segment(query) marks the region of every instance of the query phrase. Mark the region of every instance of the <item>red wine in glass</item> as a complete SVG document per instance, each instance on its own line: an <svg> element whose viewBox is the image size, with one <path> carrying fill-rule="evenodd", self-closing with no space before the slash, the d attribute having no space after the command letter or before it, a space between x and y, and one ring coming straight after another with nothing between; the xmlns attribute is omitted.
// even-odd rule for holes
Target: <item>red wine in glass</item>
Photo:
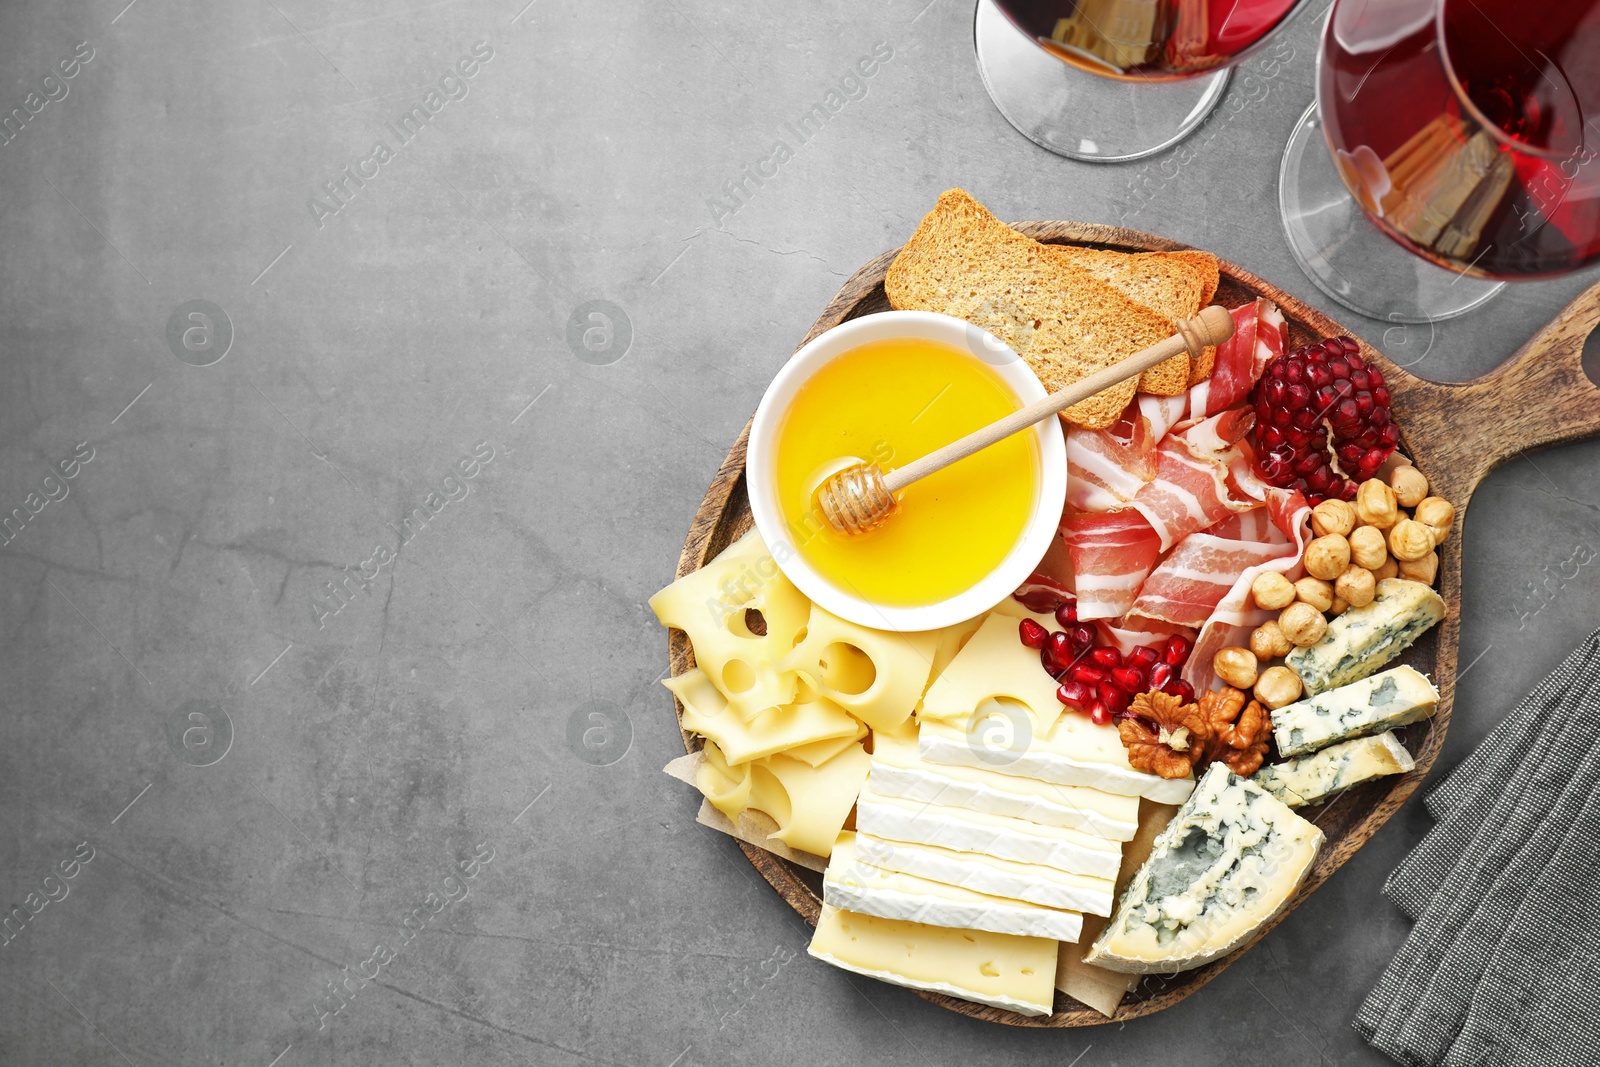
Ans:
<svg viewBox="0 0 1600 1067"><path fill-rule="evenodd" d="M1338 0L1324 36L1317 95L1326 135L1341 177L1370 218L1407 249L1456 271L1497 279L1552 275L1573 271L1600 259L1600 37L1600 0Z"/></svg>
<svg viewBox="0 0 1600 1067"><path fill-rule="evenodd" d="M1054 55L1086 71L1110 77L1143 80L1177 79L1214 71L1234 63L1277 28L1295 8L1298 0L997 0L998 6L1021 29Z"/></svg>

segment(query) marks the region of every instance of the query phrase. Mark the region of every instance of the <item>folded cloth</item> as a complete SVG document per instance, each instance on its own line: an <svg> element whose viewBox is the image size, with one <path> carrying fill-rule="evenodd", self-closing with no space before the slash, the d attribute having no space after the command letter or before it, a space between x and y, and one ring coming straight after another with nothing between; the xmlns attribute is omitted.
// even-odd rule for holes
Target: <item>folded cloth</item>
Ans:
<svg viewBox="0 0 1600 1067"><path fill-rule="evenodd" d="M1600 647L1598 630L1521 704L1427 800L1445 817L1385 887L1419 921L1355 1019L1356 1027L1370 1042L1402 1063L1461 1067L1529 1063L1559 1067L1600 1064L1600 1014L1591 1007L1600 953L1600 855Z"/></svg>
<svg viewBox="0 0 1600 1067"><path fill-rule="evenodd" d="M1441 784L1430 792L1424 803L1439 822L1391 875L1384 886L1385 893L1409 917L1417 919L1473 836L1483 828L1484 820L1493 804L1504 795L1508 782L1523 780L1525 761L1541 759L1550 745L1563 741L1563 717L1555 713L1572 682L1585 670L1600 662L1600 630L1595 633L1544 679Z"/></svg>

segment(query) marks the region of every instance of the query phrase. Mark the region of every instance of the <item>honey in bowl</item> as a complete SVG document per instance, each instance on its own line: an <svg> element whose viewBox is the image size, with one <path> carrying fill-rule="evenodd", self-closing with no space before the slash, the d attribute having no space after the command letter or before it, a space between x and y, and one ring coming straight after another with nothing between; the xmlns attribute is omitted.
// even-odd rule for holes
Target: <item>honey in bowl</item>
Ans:
<svg viewBox="0 0 1600 1067"><path fill-rule="evenodd" d="M799 553L818 574L839 589L869 603L893 607L918 607L937 603L971 589L1000 565L1022 538L1032 516L1040 485L1039 447L1034 433L1019 433L908 486L899 495L900 509L877 527L857 537L836 532L823 518L815 502L816 490L826 478L854 462L874 462L888 472L1015 411L1023 405L995 369L960 348L917 337L867 342L825 363L800 387L778 426L775 443L775 484L778 507Z"/></svg>

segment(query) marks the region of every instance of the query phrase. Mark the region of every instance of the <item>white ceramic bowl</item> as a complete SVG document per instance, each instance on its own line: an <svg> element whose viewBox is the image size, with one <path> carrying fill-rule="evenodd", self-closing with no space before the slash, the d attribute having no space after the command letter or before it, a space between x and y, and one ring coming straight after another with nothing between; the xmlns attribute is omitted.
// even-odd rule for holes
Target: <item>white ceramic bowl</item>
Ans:
<svg viewBox="0 0 1600 1067"><path fill-rule="evenodd" d="M980 582L956 596L926 606L878 606L840 589L814 570L799 552L780 511L775 490L775 448L778 429L799 388L826 363L868 342L901 338L923 338L955 347L990 365L1018 397L1019 407L1045 397L1046 391L1024 360L989 333L958 318L930 312L892 311L857 318L830 329L805 345L782 367L769 386L754 416L747 451L747 487L756 526L783 572L808 598L841 618L871 628L895 631L924 631L955 624L992 608L1021 585L1042 559L1056 533L1064 505L1067 475L1064 438L1059 419L1051 417L1026 432L1036 434L1040 458L1040 488L1022 537L1003 561Z"/></svg>

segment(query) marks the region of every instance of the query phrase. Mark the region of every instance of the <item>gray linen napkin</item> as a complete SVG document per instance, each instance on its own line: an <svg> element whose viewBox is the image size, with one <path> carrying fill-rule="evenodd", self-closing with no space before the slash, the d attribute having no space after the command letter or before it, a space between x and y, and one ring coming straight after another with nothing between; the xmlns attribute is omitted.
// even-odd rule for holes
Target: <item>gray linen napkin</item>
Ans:
<svg viewBox="0 0 1600 1067"><path fill-rule="evenodd" d="M1424 801L1439 822L1387 879L1384 891L1409 918L1418 918L1474 835L1482 830L1485 818L1511 782L1521 780L1528 760L1539 760L1550 745L1563 740L1563 717L1556 712L1569 687L1588 667L1590 674L1600 662L1600 631L1596 631L1550 674L1546 677Z"/></svg>
<svg viewBox="0 0 1600 1067"><path fill-rule="evenodd" d="M1600 945L1597 845L1600 809L1600 643L1598 630L1494 730L1479 749L1428 797L1428 806L1445 816L1385 887L1419 921L1356 1018L1355 1026L1371 1043L1403 1063L1471 1067L1505 1063L1534 1063L1556 1067L1600 1064L1600 1043L1593 1039L1600 1015L1591 1004Z"/></svg>

